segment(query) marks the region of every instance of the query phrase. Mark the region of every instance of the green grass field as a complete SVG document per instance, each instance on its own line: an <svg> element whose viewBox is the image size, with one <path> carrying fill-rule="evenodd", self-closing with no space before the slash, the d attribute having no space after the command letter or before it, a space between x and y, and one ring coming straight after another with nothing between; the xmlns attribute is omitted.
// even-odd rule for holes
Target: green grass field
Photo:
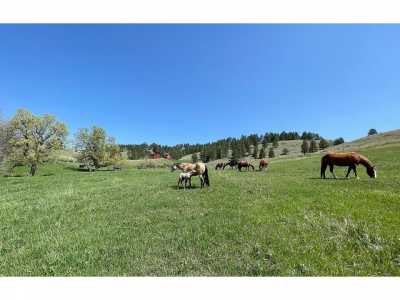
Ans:
<svg viewBox="0 0 400 300"><path fill-rule="evenodd" d="M199 189L199 178L192 179L196 188L189 190L176 190L177 173L172 173L167 169L128 169L118 172L100 171L93 173L79 172L67 165L55 164L42 167L36 177L0 177L0 275L56 275L63 276L74 275L113 276L118 275L181 276L192 275L239 276L400 275L400 145L366 149L360 152L368 156L378 167L378 178L374 180L367 176L363 167L359 167L360 180L319 180L320 156L301 159L273 161L266 172L210 171L211 188ZM336 174L344 176L345 168L336 168Z"/></svg>

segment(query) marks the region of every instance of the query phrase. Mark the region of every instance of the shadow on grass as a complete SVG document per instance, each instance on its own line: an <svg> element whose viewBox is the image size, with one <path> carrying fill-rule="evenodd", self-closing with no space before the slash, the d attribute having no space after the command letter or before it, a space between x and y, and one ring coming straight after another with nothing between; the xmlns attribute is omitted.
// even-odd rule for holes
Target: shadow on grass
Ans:
<svg viewBox="0 0 400 300"><path fill-rule="evenodd" d="M29 174L7 174L2 176L5 177L10 178L14 178L31 177L36 177L49 176L53 176L56 174L52 173L46 173L44 174L32 176Z"/></svg>
<svg viewBox="0 0 400 300"><path fill-rule="evenodd" d="M90 171L89 169L82 168L71 166L66 166L65 169L78 172L117 172L123 170L121 169L99 169Z"/></svg>
<svg viewBox="0 0 400 300"><path fill-rule="evenodd" d="M183 190L181 191L185 190L200 189L200 186L192 185L191 187L187 187L186 189L182 187L179 187L178 189L177 185L170 185L169 188L173 190Z"/></svg>
<svg viewBox="0 0 400 300"><path fill-rule="evenodd" d="M16 178L25 177L29 177L29 175L27 174L6 174L4 175L3 176L3 177L10 178Z"/></svg>
<svg viewBox="0 0 400 300"><path fill-rule="evenodd" d="M324 179L323 179L319 177L311 177L306 179L311 180L347 180L356 179L354 178L350 178L340 177L338 178L328 177Z"/></svg>

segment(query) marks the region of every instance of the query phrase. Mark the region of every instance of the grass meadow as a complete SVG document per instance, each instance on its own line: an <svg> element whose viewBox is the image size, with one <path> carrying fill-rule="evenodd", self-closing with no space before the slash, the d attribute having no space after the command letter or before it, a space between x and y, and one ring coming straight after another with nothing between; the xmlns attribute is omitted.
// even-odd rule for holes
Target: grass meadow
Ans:
<svg viewBox="0 0 400 300"><path fill-rule="evenodd" d="M378 167L378 179L370 179L361 165L358 169L361 180L319 180L320 156L273 161L265 172L239 172L234 170L216 171L210 168L211 188L200 189L199 178L193 178L194 189L176 190L178 172L172 173L166 168L126 168L120 171L79 172L69 163L44 165L36 177L0 177L0 276L225 276L339 276L400 275L400 144L377 148L365 149L359 152L368 156ZM336 175L344 177L346 169L336 167Z"/></svg>

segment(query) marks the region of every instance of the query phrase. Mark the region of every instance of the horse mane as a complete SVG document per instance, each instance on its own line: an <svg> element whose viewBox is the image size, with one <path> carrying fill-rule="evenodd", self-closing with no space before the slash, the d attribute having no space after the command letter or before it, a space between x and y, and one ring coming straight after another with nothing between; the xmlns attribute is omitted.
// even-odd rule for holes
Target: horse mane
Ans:
<svg viewBox="0 0 400 300"><path fill-rule="evenodd" d="M364 165L367 168L373 168L373 164L364 156L360 154L359 153L360 160L360 164Z"/></svg>

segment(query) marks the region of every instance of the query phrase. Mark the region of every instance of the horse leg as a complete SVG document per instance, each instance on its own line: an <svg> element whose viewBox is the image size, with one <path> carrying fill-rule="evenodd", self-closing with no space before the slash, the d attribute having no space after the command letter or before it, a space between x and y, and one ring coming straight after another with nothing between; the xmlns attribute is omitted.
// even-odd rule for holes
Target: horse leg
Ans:
<svg viewBox="0 0 400 300"><path fill-rule="evenodd" d="M181 178L178 179L177 189L179 189L180 188Z"/></svg>
<svg viewBox="0 0 400 300"><path fill-rule="evenodd" d="M204 180L203 175L199 175L201 183L201 188L203 188L204 184Z"/></svg>
<svg viewBox="0 0 400 300"><path fill-rule="evenodd" d="M330 171L332 174L335 180L337 178L334 172L334 166L332 163L330 166Z"/></svg>
<svg viewBox="0 0 400 300"><path fill-rule="evenodd" d="M358 175L357 174L356 167L354 164L353 169L354 173L357 180L359 179Z"/></svg>
<svg viewBox="0 0 400 300"><path fill-rule="evenodd" d="M327 163L323 161L321 164L321 170L320 175L321 179L326 179L326 175L325 174L327 166Z"/></svg>
<svg viewBox="0 0 400 300"><path fill-rule="evenodd" d="M353 169L353 166L349 166L348 169L346 176L347 179L349 175L351 170Z"/></svg>

